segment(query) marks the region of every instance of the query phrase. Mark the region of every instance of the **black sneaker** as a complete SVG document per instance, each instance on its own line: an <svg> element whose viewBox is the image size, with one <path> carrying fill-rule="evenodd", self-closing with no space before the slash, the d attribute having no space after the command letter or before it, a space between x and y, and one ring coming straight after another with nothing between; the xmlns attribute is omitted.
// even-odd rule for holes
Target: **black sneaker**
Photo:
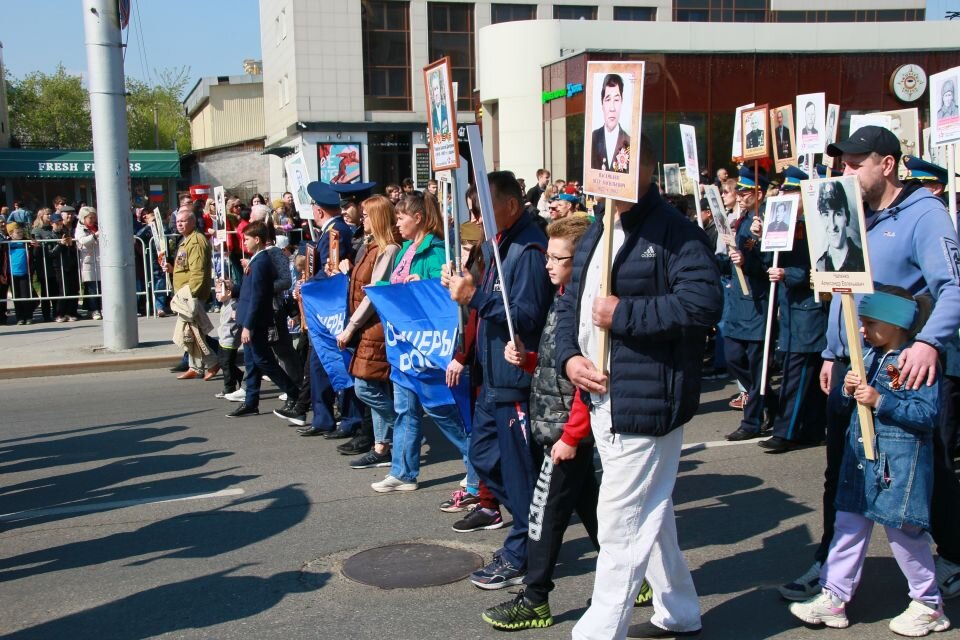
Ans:
<svg viewBox="0 0 960 640"><path fill-rule="evenodd" d="M527 601L522 589L514 600L489 608L482 613L482 619L495 628L509 631L534 628L543 628L551 626L553 622L548 601L537 605Z"/></svg>
<svg viewBox="0 0 960 640"><path fill-rule="evenodd" d="M392 455L390 450L382 454L378 454L372 450L363 456L350 462L351 469L365 469L379 467L386 467L391 465L392 459Z"/></svg>
<svg viewBox="0 0 960 640"><path fill-rule="evenodd" d="M373 448L374 443L369 437L362 434L359 434L347 442L337 446L337 451L342 455L358 455L366 453Z"/></svg>
<svg viewBox="0 0 960 640"><path fill-rule="evenodd" d="M522 584L525 577L525 572L504 559L498 554L493 557L492 562L483 568L472 573L470 577L471 583L481 589L492 590Z"/></svg>
<svg viewBox="0 0 960 640"><path fill-rule="evenodd" d="M464 518L454 523L452 527L455 532L467 532L483 530L495 530L503 527L504 525L500 511L497 510L492 513L487 513L478 503Z"/></svg>
<svg viewBox="0 0 960 640"><path fill-rule="evenodd" d="M227 414L226 417L231 418L243 417L255 415L259 415L259 410L257 406L252 406L245 404L240 404L235 410Z"/></svg>
<svg viewBox="0 0 960 640"><path fill-rule="evenodd" d="M305 417L305 415L296 408L296 401L287 400L281 408L273 410L273 414L278 417L289 421L291 418Z"/></svg>

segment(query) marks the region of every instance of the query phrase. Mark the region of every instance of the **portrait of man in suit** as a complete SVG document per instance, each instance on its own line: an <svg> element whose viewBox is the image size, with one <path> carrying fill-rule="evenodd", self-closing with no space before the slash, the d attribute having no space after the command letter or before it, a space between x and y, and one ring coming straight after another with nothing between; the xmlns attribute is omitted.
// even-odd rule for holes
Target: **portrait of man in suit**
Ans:
<svg viewBox="0 0 960 640"><path fill-rule="evenodd" d="M776 123L775 132L775 139L777 147L777 154L779 158L787 158L792 157L791 133L789 127L784 124L784 110L778 108L775 112Z"/></svg>
<svg viewBox="0 0 960 640"><path fill-rule="evenodd" d="M591 168L596 170L611 171L625 173L629 172L629 153L630 137L620 124L621 112L623 105L623 78L618 74L611 73L604 76L600 96L600 108L603 119L603 125L592 132Z"/></svg>
<svg viewBox="0 0 960 640"><path fill-rule="evenodd" d="M749 115L747 132L745 141L746 145L745 153L759 148L763 148L765 144L764 133L764 129L758 113L754 112Z"/></svg>
<svg viewBox="0 0 960 640"><path fill-rule="evenodd" d="M816 136L820 132L815 128L816 116L816 107L812 101L808 101L805 106L804 110L805 120L805 126L802 131L802 135L807 136L807 135Z"/></svg>

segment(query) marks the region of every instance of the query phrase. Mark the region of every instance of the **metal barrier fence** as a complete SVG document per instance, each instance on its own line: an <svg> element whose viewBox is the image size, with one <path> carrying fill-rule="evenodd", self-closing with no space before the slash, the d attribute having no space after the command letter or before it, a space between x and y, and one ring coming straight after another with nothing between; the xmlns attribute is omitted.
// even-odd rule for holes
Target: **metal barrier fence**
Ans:
<svg viewBox="0 0 960 640"><path fill-rule="evenodd" d="M83 276L83 257L73 237L59 239L0 240L0 251L7 253L6 268L3 274L7 279L6 285L0 284L0 303L29 303L39 305L46 303L51 305L51 316L55 315L52 308L57 301L75 300L79 303L90 299L101 300L99 249L93 251L93 278L85 291ZM138 304L149 315L158 316L157 299L173 296L172 281L163 271L156 258L162 254L166 256L171 248L171 239L179 239L179 234L166 234L164 247L161 251L152 237L146 241L137 235L132 237L143 269L136 279ZM15 276L10 256L22 248L26 253L26 276ZM229 262L229 254L222 254L215 247L212 251L211 271L214 282L222 271L221 258ZM55 251L61 246L67 249ZM22 295L25 288L27 295Z"/></svg>

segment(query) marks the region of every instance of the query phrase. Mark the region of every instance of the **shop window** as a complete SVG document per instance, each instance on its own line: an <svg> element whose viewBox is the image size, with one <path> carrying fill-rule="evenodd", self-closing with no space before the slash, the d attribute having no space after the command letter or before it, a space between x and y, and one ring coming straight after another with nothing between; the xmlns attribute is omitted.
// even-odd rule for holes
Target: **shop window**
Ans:
<svg viewBox="0 0 960 640"><path fill-rule="evenodd" d="M410 48L409 3L380 0L363 0L361 5L364 94L366 110L407 111L412 110Z"/></svg>
<svg viewBox="0 0 960 640"><path fill-rule="evenodd" d="M473 91L475 84L475 56L474 7L472 3L446 3L430 2L428 6L428 20L429 60L435 60L449 55L451 63L452 81L458 83L458 92L457 109L461 111L471 111Z"/></svg>
<svg viewBox="0 0 960 640"><path fill-rule="evenodd" d="M554 19L569 20L597 20L597 6L575 5L554 5Z"/></svg>
<svg viewBox="0 0 960 640"><path fill-rule="evenodd" d="M491 23L496 24L504 22L530 20L536 19L536 4L507 4L493 3L491 6Z"/></svg>

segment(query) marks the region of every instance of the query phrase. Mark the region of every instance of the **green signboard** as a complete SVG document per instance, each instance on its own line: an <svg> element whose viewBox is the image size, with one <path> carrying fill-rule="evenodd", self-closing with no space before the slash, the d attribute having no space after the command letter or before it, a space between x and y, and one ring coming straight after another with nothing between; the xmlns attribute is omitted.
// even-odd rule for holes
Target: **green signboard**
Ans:
<svg viewBox="0 0 960 640"><path fill-rule="evenodd" d="M94 178L95 165L93 151L72 151L29 149L0 149L0 177L24 177L61 179L70 178ZM129 152L129 169L131 178L180 178L180 161L178 151L136 150Z"/></svg>

